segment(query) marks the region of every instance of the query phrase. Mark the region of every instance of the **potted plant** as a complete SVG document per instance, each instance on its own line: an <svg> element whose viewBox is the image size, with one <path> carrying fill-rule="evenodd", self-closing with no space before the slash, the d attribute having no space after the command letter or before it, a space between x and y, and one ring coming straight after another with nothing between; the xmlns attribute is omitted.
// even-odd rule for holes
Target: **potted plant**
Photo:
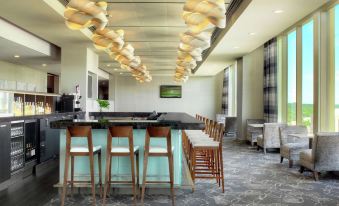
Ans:
<svg viewBox="0 0 339 206"><path fill-rule="evenodd" d="M102 114L103 110L104 109L108 109L110 105L109 101L105 100L103 100L97 99L97 102L99 106L100 110L100 117L99 122L103 122L102 123L106 122L104 119Z"/></svg>
<svg viewBox="0 0 339 206"><path fill-rule="evenodd" d="M103 109L108 109L110 105L109 101L107 100L103 100L97 99L97 100L100 110L101 113Z"/></svg>

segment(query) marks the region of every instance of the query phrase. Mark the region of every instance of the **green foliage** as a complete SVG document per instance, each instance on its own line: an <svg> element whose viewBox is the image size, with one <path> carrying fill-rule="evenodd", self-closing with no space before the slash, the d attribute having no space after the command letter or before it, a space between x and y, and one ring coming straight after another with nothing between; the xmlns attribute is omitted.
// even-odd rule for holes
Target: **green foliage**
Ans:
<svg viewBox="0 0 339 206"><path fill-rule="evenodd" d="M100 111L102 111L102 109L106 109L109 108L110 104L109 101L105 100L103 100L97 99L98 105L99 103Z"/></svg>

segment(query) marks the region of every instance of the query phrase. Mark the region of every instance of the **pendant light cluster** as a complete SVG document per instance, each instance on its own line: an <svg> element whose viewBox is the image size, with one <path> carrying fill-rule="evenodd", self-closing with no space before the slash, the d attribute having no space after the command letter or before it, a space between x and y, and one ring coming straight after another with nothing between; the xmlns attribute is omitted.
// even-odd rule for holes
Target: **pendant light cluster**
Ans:
<svg viewBox="0 0 339 206"><path fill-rule="evenodd" d="M176 63L175 80L177 82L183 82L187 81L191 72L197 65L196 61L202 61L202 52L210 47L211 41L211 34L212 30L216 27L221 28L225 28L226 24L226 17L225 15L226 11L225 4L224 0L187 0L184 6L184 11L182 16L188 28L186 32L180 34L180 42L178 51L178 55Z"/></svg>
<svg viewBox="0 0 339 206"><path fill-rule="evenodd" d="M71 0L68 4L64 13L65 20L68 27L73 30L79 30L93 26L97 27L92 36L92 40L96 49L106 52L111 58L119 62L121 66L121 68L130 71L137 81L142 82L149 82L153 79L150 74L145 65L141 63L140 57L134 55L134 49L132 45L124 42L124 30L116 30L116 31L105 28L108 22L107 16L107 2L93 2L89 0Z"/></svg>

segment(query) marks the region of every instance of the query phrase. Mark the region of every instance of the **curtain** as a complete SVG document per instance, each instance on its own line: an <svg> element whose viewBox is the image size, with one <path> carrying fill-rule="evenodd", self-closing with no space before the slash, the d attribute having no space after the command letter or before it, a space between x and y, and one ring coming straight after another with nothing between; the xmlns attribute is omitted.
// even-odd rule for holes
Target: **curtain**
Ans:
<svg viewBox="0 0 339 206"><path fill-rule="evenodd" d="M223 114L228 115L228 93L229 87L228 89L229 85L229 68L226 68L224 71L223 85L222 96L222 110Z"/></svg>
<svg viewBox="0 0 339 206"><path fill-rule="evenodd" d="M277 122L278 103L277 102L277 41L275 37L264 44L264 117L266 122Z"/></svg>

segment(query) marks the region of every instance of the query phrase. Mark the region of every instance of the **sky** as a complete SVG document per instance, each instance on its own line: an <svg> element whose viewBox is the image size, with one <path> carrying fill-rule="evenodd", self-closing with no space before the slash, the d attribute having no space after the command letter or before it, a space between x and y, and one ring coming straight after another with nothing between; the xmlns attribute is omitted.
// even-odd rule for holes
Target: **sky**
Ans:
<svg viewBox="0 0 339 206"><path fill-rule="evenodd" d="M308 22L302 26L302 100L303 104L313 104L313 20ZM297 51L296 44L296 31L292 31L288 36L288 103L296 103L296 49Z"/></svg>
<svg viewBox="0 0 339 206"><path fill-rule="evenodd" d="M338 104L339 104L339 51L338 53L339 49L339 5L336 5L335 8L335 103Z"/></svg>

